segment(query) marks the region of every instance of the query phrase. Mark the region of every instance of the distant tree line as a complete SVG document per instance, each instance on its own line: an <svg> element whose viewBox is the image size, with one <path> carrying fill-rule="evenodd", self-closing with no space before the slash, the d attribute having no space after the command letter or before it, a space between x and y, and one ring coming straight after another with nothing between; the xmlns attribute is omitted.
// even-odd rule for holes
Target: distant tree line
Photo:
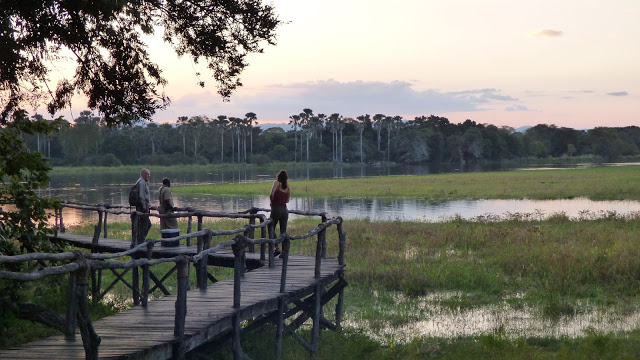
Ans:
<svg viewBox="0 0 640 360"><path fill-rule="evenodd" d="M175 123L158 124L153 122L108 127L103 118L96 116L90 111L84 111L71 123L67 123L60 132L53 135L36 133L22 135L30 150L40 152L55 165L117 166L123 164L153 164L158 165L228 163L252 163L261 165L273 161L371 163L386 161L400 163L497 161L507 159L586 156L597 156L607 161L613 161L623 156L640 155L640 128L635 126L619 128L601 127L583 130L540 124L519 133L510 127L481 124L469 120L456 124L441 116L419 116L411 120L381 114L346 117L339 114L316 114L310 109L305 109L300 113L289 116L290 131L275 127L263 130L257 124L257 114L249 112L242 117L214 116L179 117ZM30 116L33 121L44 120L40 114Z"/></svg>

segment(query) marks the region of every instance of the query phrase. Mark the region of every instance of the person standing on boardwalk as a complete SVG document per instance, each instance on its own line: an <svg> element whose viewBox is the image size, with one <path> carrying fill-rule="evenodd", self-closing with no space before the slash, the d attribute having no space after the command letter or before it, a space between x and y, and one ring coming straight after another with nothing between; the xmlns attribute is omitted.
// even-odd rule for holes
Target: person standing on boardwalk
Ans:
<svg viewBox="0 0 640 360"><path fill-rule="evenodd" d="M149 169L145 168L140 171L140 177L136 183L138 196L138 201L135 206L137 212L150 213L150 200L149 183L150 173ZM138 217L138 243L144 242L151 226L151 222L149 217L142 217Z"/></svg>
<svg viewBox="0 0 640 360"><path fill-rule="evenodd" d="M278 172L270 193L270 202L271 210L270 217L272 220L272 224L274 231L277 224L280 226L280 235L287 232L288 210L286 205L289 201L290 197L290 187L288 183L288 175L285 169ZM276 245L275 251L276 255L280 253L280 251Z"/></svg>
<svg viewBox="0 0 640 360"><path fill-rule="evenodd" d="M174 214L175 207L172 198L172 193L170 189L171 184L170 179L165 177L162 181L162 185L163 184L159 190L158 198L159 202L158 210L159 214ZM178 229L178 223L177 218L161 217L160 220L160 230L169 229Z"/></svg>

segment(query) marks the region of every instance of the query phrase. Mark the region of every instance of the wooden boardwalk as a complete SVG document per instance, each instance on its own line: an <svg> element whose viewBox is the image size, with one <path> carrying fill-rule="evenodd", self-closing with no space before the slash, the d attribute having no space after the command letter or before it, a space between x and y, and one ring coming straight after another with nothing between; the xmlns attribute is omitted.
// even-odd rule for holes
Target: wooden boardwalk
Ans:
<svg viewBox="0 0 640 360"><path fill-rule="evenodd" d="M343 276L344 267L335 258L323 258L320 278L315 278L315 257L289 255L285 293L279 293L282 270L282 259L276 258L274 267L262 266L246 272L241 282L242 292L240 308L233 308L234 280L230 279L210 284L205 290L193 289L187 293L187 310L184 335L186 352L194 349L232 327L234 314L241 321L249 320L278 311L280 299L289 303L296 302L317 291L317 284L326 287ZM171 359L174 339L174 319L176 308L176 295L171 295L149 301L147 308L138 306L92 323L96 333L100 336L99 355L101 359ZM6 350L0 350L0 359L85 359L85 353L80 336L77 332L75 341L65 340L65 335L58 335ZM128 240L100 238L98 250L102 252L118 252L129 247ZM195 246L182 246L176 247L157 247L154 251L158 257L182 254L192 255L196 253ZM58 238L81 247L90 247L92 237L63 233ZM233 262L233 254L229 251L209 255L215 262ZM248 262L260 263L259 254L246 253Z"/></svg>

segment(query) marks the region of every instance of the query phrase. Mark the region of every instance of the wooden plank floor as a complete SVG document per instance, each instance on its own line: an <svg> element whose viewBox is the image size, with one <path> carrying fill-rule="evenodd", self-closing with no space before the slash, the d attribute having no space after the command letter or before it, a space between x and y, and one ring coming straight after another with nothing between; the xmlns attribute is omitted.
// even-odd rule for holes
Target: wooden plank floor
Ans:
<svg viewBox="0 0 640 360"><path fill-rule="evenodd" d="M274 269L267 266L260 267L246 273L242 283L241 308L233 310L233 279L224 280L210 285L205 291L195 289L188 292L185 340L187 351L195 348L214 336L231 327L232 316L236 310L242 321L277 310L279 297L290 301L300 299L313 293L317 280L325 286L338 279L343 269L334 258L323 259L320 279L314 279L315 259L311 257L299 256L290 256L287 274L287 284L285 293L279 293L282 259L276 258ZM150 301L147 308L137 306L130 309L94 322L95 331L102 339L99 349L100 359L126 359L139 358L170 359L171 355L176 297L173 295ZM54 336L7 350L0 350L0 359L84 359L85 355L79 332L75 341L66 341L63 335Z"/></svg>

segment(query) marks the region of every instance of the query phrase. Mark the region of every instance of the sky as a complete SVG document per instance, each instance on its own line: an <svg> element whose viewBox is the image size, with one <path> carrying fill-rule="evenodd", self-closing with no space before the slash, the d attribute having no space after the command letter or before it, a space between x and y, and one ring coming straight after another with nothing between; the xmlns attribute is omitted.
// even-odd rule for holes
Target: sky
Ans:
<svg viewBox="0 0 640 360"><path fill-rule="evenodd" d="M335 113L354 118L364 114L401 115L406 121L422 115L442 116L457 124L469 119L477 122L515 128L543 124L582 129L604 126L640 125L640 2L636 0L393 0L272 0L282 24L277 30L277 46L266 45L263 53L247 57L250 66L239 76L243 85L226 103L217 94L213 79L204 67L186 58L172 57L172 49L156 39L150 39L150 55L160 66L169 83L164 90L172 104L154 116L154 122L174 122L180 116L204 115L213 118L219 115L242 117L248 112L257 113L258 123L288 123L290 115L299 114L305 108L328 115ZM84 109L75 101L75 116ZM197 85L199 80L205 80L205 89Z"/></svg>

